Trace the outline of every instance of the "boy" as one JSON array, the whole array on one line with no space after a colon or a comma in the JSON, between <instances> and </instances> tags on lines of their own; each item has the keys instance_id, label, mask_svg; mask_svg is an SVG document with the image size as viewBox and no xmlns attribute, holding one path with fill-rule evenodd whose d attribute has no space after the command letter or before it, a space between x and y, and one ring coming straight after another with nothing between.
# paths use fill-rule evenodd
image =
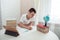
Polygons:
<instances>
[{"instance_id":1,"label":"boy","mask_svg":"<svg viewBox=\"0 0 60 40\"><path fill-rule=\"evenodd\" d=\"M36 14L36 10L34 8L30 8L27 13L28 14L24 14L21 18L19 23L18 24L19 27L25 28L29 30L31 30L34 23L33 24L34 20L34 15Z\"/></svg>"}]
</instances>

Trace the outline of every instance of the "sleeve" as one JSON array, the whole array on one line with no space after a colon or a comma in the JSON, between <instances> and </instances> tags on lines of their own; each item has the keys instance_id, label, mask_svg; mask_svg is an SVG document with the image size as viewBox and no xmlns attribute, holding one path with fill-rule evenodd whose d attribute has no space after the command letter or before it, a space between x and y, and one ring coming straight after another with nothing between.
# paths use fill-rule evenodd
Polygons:
<instances>
[{"instance_id":1,"label":"sleeve","mask_svg":"<svg viewBox=\"0 0 60 40\"><path fill-rule=\"evenodd\" d=\"M20 23L21 21L23 24L24 17L23 15L20 19Z\"/></svg>"}]
</instances>

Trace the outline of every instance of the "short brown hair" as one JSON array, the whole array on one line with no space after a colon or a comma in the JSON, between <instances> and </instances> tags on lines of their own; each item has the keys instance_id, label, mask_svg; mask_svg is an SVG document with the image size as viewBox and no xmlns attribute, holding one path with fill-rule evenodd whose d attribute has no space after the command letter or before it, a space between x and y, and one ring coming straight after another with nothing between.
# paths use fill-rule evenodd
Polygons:
<instances>
[{"instance_id":1,"label":"short brown hair","mask_svg":"<svg viewBox=\"0 0 60 40\"><path fill-rule=\"evenodd\" d=\"M30 8L29 10L30 14L32 12L36 13L36 10L34 8Z\"/></svg>"}]
</instances>

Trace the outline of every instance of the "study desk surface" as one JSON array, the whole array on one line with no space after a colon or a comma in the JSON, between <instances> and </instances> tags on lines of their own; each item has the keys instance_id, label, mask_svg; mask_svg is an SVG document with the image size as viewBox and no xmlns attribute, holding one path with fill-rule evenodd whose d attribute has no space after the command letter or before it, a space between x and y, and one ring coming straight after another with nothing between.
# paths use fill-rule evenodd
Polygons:
<instances>
[{"instance_id":1,"label":"study desk surface","mask_svg":"<svg viewBox=\"0 0 60 40\"><path fill-rule=\"evenodd\" d=\"M36 30L34 31L29 32L22 36L20 40L59 40L57 36L55 36L57 35L52 32L50 30L49 33L45 34L40 32Z\"/></svg>"},{"instance_id":2,"label":"study desk surface","mask_svg":"<svg viewBox=\"0 0 60 40\"><path fill-rule=\"evenodd\" d=\"M18 36L19 37L15 37L7 35L4 34L5 30L3 29L1 30L0 31L0 40L59 40L58 36L54 33L52 31L48 31L50 32L46 34L40 32L36 30L35 29L28 32L24 33L23 34ZM19 29L18 32L20 31Z\"/></svg>"}]
</instances>

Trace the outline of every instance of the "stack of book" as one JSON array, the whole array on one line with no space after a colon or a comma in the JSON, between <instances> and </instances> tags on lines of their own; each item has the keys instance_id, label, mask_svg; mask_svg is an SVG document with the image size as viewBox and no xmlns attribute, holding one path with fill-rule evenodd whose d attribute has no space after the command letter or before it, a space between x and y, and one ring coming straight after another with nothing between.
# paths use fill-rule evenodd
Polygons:
<instances>
[{"instance_id":1,"label":"stack of book","mask_svg":"<svg viewBox=\"0 0 60 40\"><path fill-rule=\"evenodd\" d=\"M19 34L17 30L16 29L16 20L7 20L6 23L7 24L3 27L6 29L5 34L17 37Z\"/></svg>"},{"instance_id":2,"label":"stack of book","mask_svg":"<svg viewBox=\"0 0 60 40\"><path fill-rule=\"evenodd\" d=\"M37 30L43 33L48 33L49 31L49 27L45 26L44 25L39 23L37 26Z\"/></svg>"}]
</instances>

